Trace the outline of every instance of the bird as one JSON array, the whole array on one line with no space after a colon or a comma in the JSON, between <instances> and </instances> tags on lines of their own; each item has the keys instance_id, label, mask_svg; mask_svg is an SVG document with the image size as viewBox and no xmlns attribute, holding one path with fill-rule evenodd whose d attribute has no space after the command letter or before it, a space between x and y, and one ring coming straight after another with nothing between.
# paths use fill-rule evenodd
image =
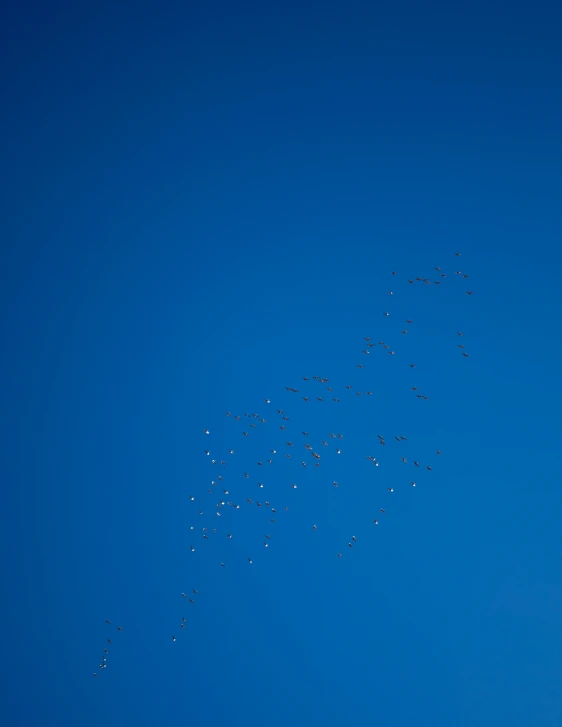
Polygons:
<instances>
[{"instance_id":1,"label":"bird","mask_svg":"<svg viewBox=\"0 0 562 727\"><path fill-rule=\"evenodd\" d=\"M442 455L442 452L440 450L436 450L436 454L438 455Z\"/></svg>"},{"instance_id":2,"label":"bird","mask_svg":"<svg viewBox=\"0 0 562 727\"><path fill-rule=\"evenodd\" d=\"M461 253L459 252L455 252L454 255L457 256L461 256Z\"/></svg>"},{"instance_id":3,"label":"bird","mask_svg":"<svg viewBox=\"0 0 562 727\"><path fill-rule=\"evenodd\" d=\"M172 636L172 641L175 642L176 640L176 638L173 634Z\"/></svg>"},{"instance_id":4,"label":"bird","mask_svg":"<svg viewBox=\"0 0 562 727\"><path fill-rule=\"evenodd\" d=\"M469 295L473 295L473 291L466 291L466 294ZM463 277L465 277L464 275Z\"/></svg>"},{"instance_id":5,"label":"bird","mask_svg":"<svg viewBox=\"0 0 562 727\"><path fill-rule=\"evenodd\" d=\"M121 632L123 631L122 627L118 626L117 629L117 630Z\"/></svg>"},{"instance_id":6,"label":"bird","mask_svg":"<svg viewBox=\"0 0 562 727\"><path fill-rule=\"evenodd\" d=\"M106 619L106 623L109 624L111 623L109 619Z\"/></svg>"},{"instance_id":7,"label":"bird","mask_svg":"<svg viewBox=\"0 0 562 727\"><path fill-rule=\"evenodd\" d=\"M207 429L204 429L204 433L207 435L211 434L209 433L211 432Z\"/></svg>"}]
</instances>

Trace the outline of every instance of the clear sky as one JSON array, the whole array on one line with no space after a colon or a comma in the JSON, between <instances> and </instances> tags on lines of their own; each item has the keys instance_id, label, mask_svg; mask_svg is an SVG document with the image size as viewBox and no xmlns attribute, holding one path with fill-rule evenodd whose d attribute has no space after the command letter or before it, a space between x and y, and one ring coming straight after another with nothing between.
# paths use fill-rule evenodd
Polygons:
<instances>
[{"instance_id":1,"label":"clear sky","mask_svg":"<svg viewBox=\"0 0 562 727\"><path fill-rule=\"evenodd\" d=\"M394 727L553 727L562 724L562 629L560 413L562 14L557 3L243 2L12 3L1 22L3 120L2 409L4 628L2 723L11 726L203 725L210 727L386 725ZM303 447L303 429L322 456L319 469ZM241 509L215 507L224 488ZM364 356L365 336L384 341L396 355L377 345ZM329 377L337 404L323 385L301 376ZM247 412L267 419L250 429ZM329 432L343 434L339 456ZM424 276L442 285L406 282ZM104 646L108 667L99 673Z\"/></svg>"}]
</instances>

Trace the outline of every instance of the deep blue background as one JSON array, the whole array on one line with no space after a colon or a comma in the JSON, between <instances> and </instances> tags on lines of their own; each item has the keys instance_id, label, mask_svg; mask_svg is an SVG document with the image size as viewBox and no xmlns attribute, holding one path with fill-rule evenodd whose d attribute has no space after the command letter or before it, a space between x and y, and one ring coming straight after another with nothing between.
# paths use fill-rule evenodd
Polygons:
<instances>
[{"instance_id":1,"label":"deep blue background","mask_svg":"<svg viewBox=\"0 0 562 727\"><path fill-rule=\"evenodd\" d=\"M11 725L348 725L524 727L562 724L560 377L561 12L554 3L277 2L109 3L15 3L2 20L3 227L2 298L4 582L3 724ZM302 375L328 376L342 402L304 402L285 385L320 396L321 384L301 382ZM321 449L322 467L299 467L303 428ZM220 493L205 492L220 471L238 510L214 508ZM268 420L242 437L242 423L224 416L257 412ZM341 456L319 444L330 431L344 433ZM436 265L448 274L440 286L406 283L413 276L437 278ZM378 346L365 357L363 335L389 342L396 356ZM244 498L271 499L278 522ZM112 639L107 669L94 679L108 634ZM278 449L274 465L258 468L271 446ZM280 429L275 407L287 411L287 437ZM371 523L380 506L388 510L378 528ZM433 465L434 471L414 470L412 459ZM292 460L284 459L287 438L295 442ZM418 400L408 387L416 384L430 401ZM179 594L198 588L194 606ZM471 358L460 356L458 329ZM202 526L218 530L202 540ZM380 458L376 471L365 454Z\"/></svg>"}]
</instances>

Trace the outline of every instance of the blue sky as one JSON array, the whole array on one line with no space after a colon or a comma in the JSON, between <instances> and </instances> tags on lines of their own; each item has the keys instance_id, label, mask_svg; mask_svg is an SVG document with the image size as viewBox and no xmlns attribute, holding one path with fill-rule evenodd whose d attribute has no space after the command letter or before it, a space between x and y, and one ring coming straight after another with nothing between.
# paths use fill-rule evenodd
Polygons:
<instances>
[{"instance_id":1,"label":"blue sky","mask_svg":"<svg viewBox=\"0 0 562 727\"><path fill-rule=\"evenodd\" d=\"M434 727L558 725L562 722L560 479L560 271L561 93L560 9L551 4L291 3L101 3L20 4L6 12L2 32L4 119L3 371L4 597L3 721L10 725L230 725L430 725ZM304 429L322 453L321 468L300 466ZM340 402L316 402L323 386L302 376L328 377ZM248 429L224 413L259 413L267 422ZM242 507L214 513L221 487ZM438 277L437 267L447 274L439 286L407 283L409 277ZM394 357L378 345L364 356L364 336L390 344ZM319 442L341 431L341 456ZM256 499L276 506L275 523ZM95 680L105 645L109 665ZM275 464L258 466L275 447ZM282 432L277 407L290 418ZM180 597L195 587L194 605Z\"/></svg>"}]
</instances>

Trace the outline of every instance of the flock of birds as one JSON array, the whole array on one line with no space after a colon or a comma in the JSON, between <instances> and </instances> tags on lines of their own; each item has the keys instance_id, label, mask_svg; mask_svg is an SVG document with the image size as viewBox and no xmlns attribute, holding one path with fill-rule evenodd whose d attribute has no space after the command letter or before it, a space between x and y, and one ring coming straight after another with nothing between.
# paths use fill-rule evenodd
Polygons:
<instances>
[{"instance_id":1,"label":"flock of birds","mask_svg":"<svg viewBox=\"0 0 562 727\"><path fill-rule=\"evenodd\" d=\"M302 468L321 468L323 453L330 450L337 456L341 454L344 435L339 432L326 432L323 438L314 441L306 430L287 435L282 451L272 448L256 461L259 468L268 468L280 457L288 460L294 458ZM219 519L226 507L237 511L242 507L250 506L267 513L270 529L276 524L278 515L290 509L285 503L279 508L270 496L257 499L250 493L237 503L230 495L224 469L235 453L235 448L229 447L223 457L214 456L209 449L202 449L210 465L218 468L206 492L215 500L213 511ZM342 396L373 396L372 390L354 390L352 385L346 384L341 387L341 394L329 378L317 376L302 376L303 382L313 381L323 387L322 392L303 391L295 386L285 386L285 391L300 396L306 403L331 401L336 404L340 402ZM241 436L249 437L254 429L267 423L266 418L256 413L233 414L228 411L224 414L234 422L243 422ZM389 355L395 355L395 351L382 340L375 342L369 337L365 336L361 355L368 356L378 347ZM283 409L274 406L269 398L264 398L264 404L272 407L277 418L279 430L284 433L289 432L290 418ZM423 276L407 280L409 284L439 285L446 276L440 267L434 267L441 279L433 280ZM432 471L433 465L415 460L409 461L407 457L400 455L400 462L418 470ZM221 528L207 526L200 528L200 535L204 541L218 534ZM101 673L107 666L107 657L112 640L108 636L99 667ZM188 592L181 592L181 599L194 605L198 590L192 587ZM377 526L387 512L384 506L372 514L372 523ZM410 390L421 400L427 401L429 397L419 391L417 386L410 386ZM365 458L378 468L379 462L374 453L366 453ZM408 440L404 434L393 434L393 439L400 444ZM271 534L265 533L262 547L268 549L271 539ZM352 549L357 542L357 536L351 535L346 547ZM385 437L378 433L378 445L384 447L388 444ZM463 343L457 343L463 357L470 357ZM259 480L253 483L253 489L264 490L264 484ZM187 620L184 615L178 625L180 629L186 629ZM251 474L244 470L242 480L252 480ZM459 270L454 274L466 280L469 276ZM334 557L343 558L342 550L334 549ZM211 437L211 430L204 427L203 432L204 437ZM298 489L296 482L288 482L287 486L294 490ZM218 567L227 568L226 559L217 563ZM225 532L223 536L229 540L233 538L233 533ZM253 554L248 554L247 563L253 564ZM416 482L414 478L408 480L411 487L416 487ZM189 549L193 554L197 549L192 542ZM339 487L338 480L332 480L332 487ZM358 369L366 368L363 363L356 363ZM435 455L442 456L441 449L435 449ZM192 524L190 528L194 536L197 528ZM196 496L190 493L189 500L195 502ZM394 488L388 485L387 492L394 493ZM459 338L464 336L463 331L456 331ZM406 335L409 328L405 328L399 333ZM409 318L405 322L408 326L414 322ZM198 509L199 515L204 516L205 510ZM317 530L317 524L311 523L312 530ZM465 295L472 296L474 291L468 290ZM172 633L171 638L174 643L178 638ZM410 363L409 368L416 368L416 363ZM391 314L387 311L383 311L384 317ZM390 275L395 276L397 271L392 271ZM118 626L116 631L121 632L122 628ZM390 297L394 291L388 291ZM110 619L105 622L110 625Z\"/></svg>"}]
</instances>

